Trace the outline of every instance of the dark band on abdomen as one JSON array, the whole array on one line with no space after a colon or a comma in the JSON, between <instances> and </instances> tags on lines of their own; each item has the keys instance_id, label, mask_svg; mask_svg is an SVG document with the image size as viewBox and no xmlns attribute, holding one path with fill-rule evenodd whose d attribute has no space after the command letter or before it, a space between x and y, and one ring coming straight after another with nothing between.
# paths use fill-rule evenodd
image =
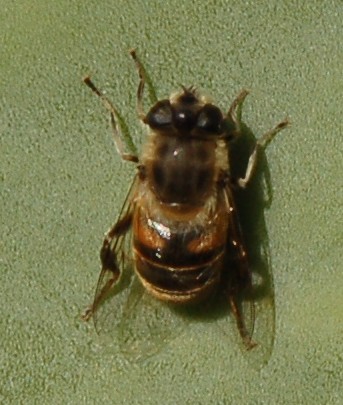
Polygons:
<instances>
[{"instance_id":1,"label":"dark band on abdomen","mask_svg":"<svg viewBox=\"0 0 343 405\"><path fill-rule=\"evenodd\" d=\"M180 293L192 291L198 289L210 282L218 277L216 267L213 263L195 267L194 269L185 271L172 269L155 263L150 262L141 256L137 255L136 258L136 269L140 276L142 278L147 281L151 285L160 289L174 293Z\"/></svg>"}]
</instances>

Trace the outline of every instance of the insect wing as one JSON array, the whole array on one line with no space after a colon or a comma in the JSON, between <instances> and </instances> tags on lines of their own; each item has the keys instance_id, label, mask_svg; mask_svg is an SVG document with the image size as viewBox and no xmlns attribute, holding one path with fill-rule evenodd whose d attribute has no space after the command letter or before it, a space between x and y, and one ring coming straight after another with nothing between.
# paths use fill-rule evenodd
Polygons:
<instances>
[{"instance_id":1,"label":"insect wing","mask_svg":"<svg viewBox=\"0 0 343 405\"><path fill-rule=\"evenodd\" d=\"M131 283L128 296L123 311L119 328L119 344L122 352L130 361L143 361L148 358L157 354L163 350L173 341L181 335L190 319L176 312L171 305L160 301L155 298L148 293L135 275Z\"/></svg>"},{"instance_id":2,"label":"insect wing","mask_svg":"<svg viewBox=\"0 0 343 405\"><path fill-rule=\"evenodd\" d=\"M252 279L253 297L255 304L255 309L256 317L254 327L254 338L258 343L258 345L252 353L251 359L253 360L256 367L261 367L267 363L271 356L274 344L275 332L275 313L274 290L271 272L271 268L269 248L267 244L262 244L260 248L261 250L260 257L256 264Z\"/></svg>"},{"instance_id":3,"label":"insect wing","mask_svg":"<svg viewBox=\"0 0 343 405\"><path fill-rule=\"evenodd\" d=\"M182 332L188 319L175 313L171 307L149 295L133 272L131 228L125 232L121 232L110 240L110 248L109 255L115 265L111 267L111 262L102 268L97 285L93 306L93 317L96 331L106 338L113 338L118 341L121 351L130 360L136 361L143 360L157 353ZM139 179L136 177L130 189L116 224L109 232L116 228L117 224L126 222L125 218L130 218L133 212ZM119 270L117 278L113 271L113 267ZM107 264L108 259L102 258L103 264Z\"/></svg>"}]
</instances>

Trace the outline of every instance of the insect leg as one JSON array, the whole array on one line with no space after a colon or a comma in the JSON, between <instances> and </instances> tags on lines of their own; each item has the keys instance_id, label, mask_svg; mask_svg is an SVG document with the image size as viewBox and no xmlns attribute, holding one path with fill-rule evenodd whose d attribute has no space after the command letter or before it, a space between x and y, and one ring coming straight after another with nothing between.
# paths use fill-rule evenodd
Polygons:
<instances>
[{"instance_id":1,"label":"insect leg","mask_svg":"<svg viewBox=\"0 0 343 405\"><path fill-rule=\"evenodd\" d=\"M84 78L84 82L101 100L106 109L110 112L110 116L113 136L114 141L116 149L121 158L125 160L137 163L139 160L137 156L133 154L128 153L124 151L124 146L122 141L122 137L117 125L116 120L119 122L121 121L120 116L117 110L110 100L99 90L88 76Z\"/></svg>"},{"instance_id":2,"label":"insect leg","mask_svg":"<svg viewBox=\"0 0 343 405\"><path fill-rule=\"evenodd\" d=\"M243 315L241 310L237 302L236 296L234 294L230 294L229 298L231 309L232 312L235 318L238 330L240 335L247 350L251 350L253 348L257 346L257 344L252 338L252 331L248 331L245 324Z\"/></svg>"},{"instance_id":3,"label":"insect leg","mask_svg":"<svg viewBox=\"0 0 343 405\"><path fill-rule=\"evenodd\" d=\"M137 110L139 118L143 121L144 121L145 115L142 102L145 83L146 81L145 72L144 68L142 64L138 58L135 50L133 49L129 51L135 63L139 76L140 79L137 92Z\"/></svg>"},{"instance_id":4,"label":"insect leg","mask_svg":"<svg viewBox=\"0 0 343 405\"><path fill-rule=\"evenodd\" d=\"M244 178L238 179L237 183L241 188L245 188L253 176L254 175L254 171L256 167L258 159L258 154L260 150L264 150L267 146L272 140L276 134L285 128L290 124L288 118L286 118L263 135L256 143L255 147L249 159Z\"/></svg>"},{"instance_id":5,"label":"insect leg","mask_svg":"<svg viewBox=\"0 0 343 405\"><path fill-rule=\"evenodd\" d=\"M256 346L258 344L252 338L254 330L255 316L255 304L251 296L253 289L250 269L247 257L246 249L242 242L241 235L237 235L239 231L236 227L233 231L231 243L232 243L236 258L232 261L233 265L231 264L233 272L230 277L229 292L229 301L232 313L235 318L237 327L245 347L249 350Z\"/></svg>"},{"instance_id":6,"label":"insect leg","mask_svg":"<svg viewBox=\"0 0 343 405\"><path fill-rule=\"evenodd\" d=\"M153 85L151 80L144 67L137 55L135 49L131 49L130 54L135 64L139 75L140 81L138 86L137 95L137 110L139 118L145 123L145 115L143 105L143 95L145 84L147 84L149 96L151 104L155 104L158 100L157 101L157 96Z\"/></svg>"},{"instance_id":7,"label":"insect leg","mask_svg":"<svg viewBox=\"0 0 343 405\"><path fill-rule=\"evenodd\" d=\"M93 303L88 307L86 309L82 315L83 320L88 321L96 311L100 304L104 301L118 281L120 274L120 270L118 262L118 253L120 253L120 244L123 240L123 236L127 233L131 226L132 220L132 212L128 212L125 216L120 219L116 224L109 229L105 236L102 247L100 251L100 257L102 265L102 269L98 284L97 291Z\"/></svg>"},{"instance_id":8,"label":"insect leg","mask_svg":"<svg viewBox=\"0 0 343 405\"><path fill-rule=\"evenodd\" d=\"M252 338L255 319L255 308L254 303L249 296L252 292L252 276L248 261L246 249L244 244L241 230L237 215L235 203L230 189L227 185L224 192L224 197L227 207L229 218L229 244L228 249L230 255L227 259L229 263L225 265L231 269L228 284L228 294L231 310L235 318L238 330L245 346L249 350L256 346L256 342Z\"/></svg>"},{"instance_id":9,"label":"insect leg","mask_svg":"<svg viewBox=\"0 0 343 405\"><path fill-rule=\"evenodd\" d=\"M234 135L238 135L240 131L240 117L238 117L239 111L238 113L238 108L241 106L249 92L248 90L244 89L242 89L238 95L236 97L232 103L230 107L227 115L231 123L233 124L234 128Z\"/></svg>"}]
</instances>

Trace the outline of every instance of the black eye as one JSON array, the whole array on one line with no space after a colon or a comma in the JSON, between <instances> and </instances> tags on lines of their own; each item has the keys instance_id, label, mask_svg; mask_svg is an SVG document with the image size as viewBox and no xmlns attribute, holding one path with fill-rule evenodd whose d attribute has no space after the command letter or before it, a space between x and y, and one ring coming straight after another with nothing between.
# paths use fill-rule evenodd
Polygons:
<instances>
[{"instance_id":1,"label":"black eye","mask_svg":"<svg viewBox=\"0 0 343 405\"><path fill-rule=\"evenodd\" d=\"M172 111L171 106L169 100L161 100L154 105L147 114L145 118L145 123L151 127L156 129L165 127L171 125L172 121Z\"/></svg>"},{"instance_id":2,"label":"black eye","mask_svg":"<svg viewBox=\"0 0 343 405\"><path fill-rule=\"evenodd\" d=\"M218 107L210 104L206 104L201 110L198 116L197 123L197 128L208 133L219 134L222 132L222 123L223 119L222 114Z\"/></svg>"}]
</instances>

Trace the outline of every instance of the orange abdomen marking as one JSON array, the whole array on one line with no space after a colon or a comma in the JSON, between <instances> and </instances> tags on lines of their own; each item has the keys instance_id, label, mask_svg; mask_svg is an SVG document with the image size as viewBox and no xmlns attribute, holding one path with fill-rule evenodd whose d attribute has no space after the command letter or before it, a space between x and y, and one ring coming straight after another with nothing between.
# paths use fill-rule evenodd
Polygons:
<instances>
[{"instance_id":1,"label":"orange abdomen marking","mask_svg":"<svg viewBox=\"0 0 343 405\"><path fill-rule=\"evenodd\" d=\"M202 296L216 285L220 278L222 261L225 252L226 234L223 229L224 221L205 225L192 227L187 223L173 223L168 226L147 216L143 209L137 209L134 217L133 228L133 243L135 258L136 272L146 288L160 299L176 302L184 302L193 300Z\"/></svg>"}]
</instances>

